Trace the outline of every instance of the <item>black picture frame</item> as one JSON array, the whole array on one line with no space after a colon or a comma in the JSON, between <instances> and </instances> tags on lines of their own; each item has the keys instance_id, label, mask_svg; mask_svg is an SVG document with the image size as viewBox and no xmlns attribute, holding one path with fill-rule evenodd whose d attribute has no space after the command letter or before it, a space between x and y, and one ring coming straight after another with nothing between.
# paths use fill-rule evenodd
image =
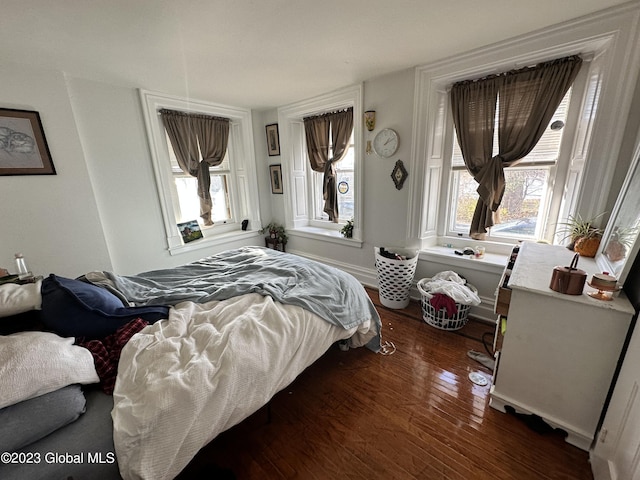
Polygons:
<instances>
[{"instance_id":1,"label":"black picture frame","mask_svg":"<svg viewBox=\"0 0 640 480\"><path fill-rule=\"evenodd\" d=\"M271 189L272 194L283 194L282 175L281 168L281 164L274 164L269 166L270 171L270 175Z\"/></svg>"},{"instance_id":2,"label":"black picture frame","mask_svg":"<svg viewBox=\"0 0 640 480\"><path fill-rule=\"evenodd\" d=\"M55 175L56 173L44 132L39 113L35 111L0 108L0 175Z\"/></svg>"},{"instance_id":3,"label":"black picture frame","mask_svg":"<svg viewBox=\"0 0 640 480\"><path fill-rule=\"evenodd\" d=\"M268 156L280 156L280 151L279 136L278 123L274 124L270 124L265 126L266 132Z\"/></svg>"},{"instance_id":4,"label":"black picture frame","mask_svg":"<svg viewBox=\"0 0 640 480\"><path fill-rule=\"evenodd\" d=\"M401 160L398 160L395 165L393 170L391 174L391 178L393 179L396 189L400 190L403 186L404 182L408 175L408 173Z\"/></svg>"}]
</instances>

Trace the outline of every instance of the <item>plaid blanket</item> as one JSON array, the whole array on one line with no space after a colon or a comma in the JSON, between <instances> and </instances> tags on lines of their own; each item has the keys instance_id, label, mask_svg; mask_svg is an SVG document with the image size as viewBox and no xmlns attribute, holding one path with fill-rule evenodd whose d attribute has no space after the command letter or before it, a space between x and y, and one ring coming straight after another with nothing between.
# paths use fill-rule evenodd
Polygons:
<instances>
[{"instance_id":1,"label":"plaid blanket","mask_svg":"<svg viewBox=\"0 0 640 480\"><path fill-rule=\"evenodd\" d=\"M81 337L76 338L75 344L89 350L92 354L102 390L109 395L113 394L120 356L122 349L132 336L139 332L150 323L140 318L137 318L122 326L114 333L102 339L96 340L87 340Z\"/></svg>"}]
</instances>

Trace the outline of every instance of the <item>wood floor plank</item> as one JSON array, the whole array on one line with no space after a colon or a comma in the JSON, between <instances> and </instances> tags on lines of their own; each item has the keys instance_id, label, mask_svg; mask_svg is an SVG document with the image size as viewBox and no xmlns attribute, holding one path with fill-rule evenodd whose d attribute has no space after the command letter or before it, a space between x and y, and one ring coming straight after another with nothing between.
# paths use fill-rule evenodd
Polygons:
<instances>
[{"instance_id":1,"label":"wood floor plank","mask_svg":"<svg viewBox=\"0 0 640 480\"><path fill-rule=\"evenodd\" d=\"M211 466L232 471L237 479L354 479L508 480L593 480L587 453L566 443L561 432L540 433L531 429L521 417L499 412L489 407L489 386L477 386L468 379L469 372L480 372L491 380L491 370L468 357L469 349L486 353L482 338L491 343L493 325L471 319L463 329L454 332L439 330L424 322L419 302L412 302L406 309L392 310L381 305L376 290L367 290L382 317L383 340L394 343L396 351L390 356L377 355L364 348L341 352L336 345L271 400L271 423L267 422L266 409L262 409L238 425L220 435L200 452L179 478L233 478L199 475L204 467Z\"/></svg>"}]
</instances>

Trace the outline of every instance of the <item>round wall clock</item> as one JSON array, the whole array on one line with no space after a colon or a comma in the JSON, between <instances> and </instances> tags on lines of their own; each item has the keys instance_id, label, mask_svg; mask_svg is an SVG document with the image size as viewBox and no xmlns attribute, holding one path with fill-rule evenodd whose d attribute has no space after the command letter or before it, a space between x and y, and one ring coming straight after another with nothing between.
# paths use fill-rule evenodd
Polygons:
<instances>
[{"instance_id":1,"label":"round wall clock","mask_svg":"<svg viewBox=\"0 0 640 480\"><path fill-rule=\"evenodd\" d=\"M399 140L398 134L395 130L387 128L380 131L374 138L373 145L374 150L379 156L387 158L391 157L397 151Z\"/></svg>"}]
</instances>

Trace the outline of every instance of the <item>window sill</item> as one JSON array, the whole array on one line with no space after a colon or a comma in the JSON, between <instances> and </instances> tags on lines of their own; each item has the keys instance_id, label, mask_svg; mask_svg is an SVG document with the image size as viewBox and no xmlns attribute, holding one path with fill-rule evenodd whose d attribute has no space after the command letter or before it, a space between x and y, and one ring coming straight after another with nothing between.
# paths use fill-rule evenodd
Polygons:
<instances>
[{"instance_id":1,"label":"window sill","mask_svg":"<svg viewBox=\"0 0 640 480\"><path fill-rule=\"evenodd\" d=\"M215 236L207 237L185 244L175 246L169 248L169 252L172 256L207 248L209 247L216 246L260 236L261 236L258 230L250 230L246 231L238 230L216 234Z\"/></svg>"},{"instance_id":2,"label":"window sill","mask_svg":"<svg viewBox=\"0 0 640 480\"><path fill-rule=\"evenodd\" d=\"M508 262L509 256L501 253L496 253L486 252L483 258L475 258L474 256L466 255L461 256L454 253L455 250L461 250L457 247L434 246L421 249L419 254L420 260L429 261L433 261L453 266L493 273L502 274Z\"/></svg>"},{"instance_id":3,"label":"window sill","mask_svg":"<svg viewBox=\"0 0 640 480\"><path fill-rule=\"evenodd\" d=\"M338 244L356 248L361 248L363 243L360 239L352 238L346 238L341 235L339 231L307 226L308 227L298 227L287 231L288 235L293 237L294 236Z\"/></svg>"}]
</instances>

